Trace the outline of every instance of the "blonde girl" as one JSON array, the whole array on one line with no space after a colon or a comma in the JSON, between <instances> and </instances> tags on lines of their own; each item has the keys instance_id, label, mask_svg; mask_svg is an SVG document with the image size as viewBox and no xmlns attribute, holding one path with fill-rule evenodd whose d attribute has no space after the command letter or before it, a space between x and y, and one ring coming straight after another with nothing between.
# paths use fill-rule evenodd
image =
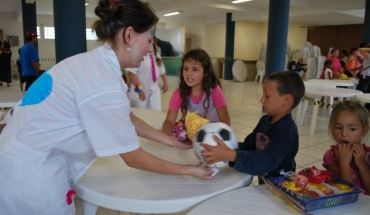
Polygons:
<instances>
[{"instance_id":1,"label":"blonde girl","mask_svg":"<svg viewBox=\"0 0 370 215\"><path fill-rule=\"evenodd\" d=\"M366 195L370 195L370 147L362 143L362 138L368 133L369 127L369 115L367 110L360 103L352 101L342 101L335 106L329 120L329 130L336 143L324 154L323 161L323 165L326 169L331 171L336 175L353 184L364 189Z\"/></svg>"}]
</instances>

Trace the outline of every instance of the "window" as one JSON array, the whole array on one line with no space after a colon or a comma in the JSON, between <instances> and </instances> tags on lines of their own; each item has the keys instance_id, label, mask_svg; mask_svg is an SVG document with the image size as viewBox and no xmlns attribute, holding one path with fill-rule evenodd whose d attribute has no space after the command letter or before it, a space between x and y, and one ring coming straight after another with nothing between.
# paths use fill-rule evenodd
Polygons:
<instances>
[{"instance_id":1,"label":"window","mask_svg":"<svg viewBox=\"0 0 370 215\"><path fill-rule=\"evenodd\" d=\"M97 40L97 35L96 37L95 31L91 30L93 29L87 28L86 31L86 40Z\"/></svg>"},{"instance_id":2,"label":"window","mask_svg":"<svg viewBox=\"0 0 370 215\"><path fill-rule=\"evenodd\" d=\"M55 28L53 27L44 27L44 33L45 39L55 39Z\"/></svg>"},{"instance_id":3,"label":"window","mask_svg":"<svg viewBox=\"0 0 370 215\"><path fill-rule=\"evenodd\" d=\"M37 26L37 32L36 30L38 37L37 35L37 39L40 39L41 38L40 33L40 28L41 27Z\"/></svg>"}]
</instances>

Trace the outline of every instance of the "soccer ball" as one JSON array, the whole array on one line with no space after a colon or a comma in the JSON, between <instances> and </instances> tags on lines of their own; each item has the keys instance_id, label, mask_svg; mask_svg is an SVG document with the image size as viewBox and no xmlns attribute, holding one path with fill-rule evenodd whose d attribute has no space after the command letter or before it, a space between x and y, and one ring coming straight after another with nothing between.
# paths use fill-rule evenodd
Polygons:
<instances>
[{"instance_id":1,"label":"soccer ball","mask_svg":"<svg viewBox=\"0 0 370 215\"><path fill-rule=\"evenodd\" d=\"M201 143L205 143L216 147L217 143L213 138L213 134L214 134L224 142L228 147L232 149L236 149L238 145L237 146L238 142L236 136L232 128L228 125L224 123L220 122L210 122L200 127L196 133L195 136L193 143L193 149L197 157L202 163L207 165L207 164L202 156L202 151L205 149L199 144ZM228 165L228 161L222 161L211 165L213 167L223 167Z\"/></svg>"}]
</instances>

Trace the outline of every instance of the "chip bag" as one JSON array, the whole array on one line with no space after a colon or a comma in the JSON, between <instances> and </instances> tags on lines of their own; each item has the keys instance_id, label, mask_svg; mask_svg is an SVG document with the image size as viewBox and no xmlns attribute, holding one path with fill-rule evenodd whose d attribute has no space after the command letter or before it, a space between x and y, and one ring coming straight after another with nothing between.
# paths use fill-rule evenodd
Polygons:
<instances>
[{"instance_id":1,"label":"chip bag","mask_svg":"<svg viewBox=\"0 0 370 215\"><path fill-rule=\"evenodd\" d=\"M187 113L185 117L185 125L187 133L188 138L193 142L194 137L198 129L203 125L210 122L209 121L209 120L202 117L194 113L188 112Z\"/></svg>"}]
</instances>

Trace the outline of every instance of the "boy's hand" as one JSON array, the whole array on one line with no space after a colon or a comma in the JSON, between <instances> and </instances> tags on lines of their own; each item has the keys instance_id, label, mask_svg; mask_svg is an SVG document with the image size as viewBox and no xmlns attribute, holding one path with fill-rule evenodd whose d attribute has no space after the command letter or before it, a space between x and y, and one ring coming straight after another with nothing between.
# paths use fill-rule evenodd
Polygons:
<instances>
[{"instance_id":1,"label":"boy's hand","mask_svg":"<svg viewBox=\"0 0 370 215\"><path fill-rule=\"evenodd\" d=\"M235 150L230 149L229 147L225 145L226 144L215 135L213 135L214 140L217 142L217 146L212 146L204 143L200 143L201 146L205 148L202 153L202 155L207 164L212 164L221 161L230 161L234 162L236 159L236 154Z\"/></svg>"},{"instance_id":2,"label":"boy's hand","mask_svg":"<svg viewBox=\"0 0 370 215\"><path fill-rule=\"evenodd\" d=\"M139 98L141 101L145 101L146 100L146 96L144 91L141 91L139 94L138 92Z\"/></svg>"}]
</instances>

